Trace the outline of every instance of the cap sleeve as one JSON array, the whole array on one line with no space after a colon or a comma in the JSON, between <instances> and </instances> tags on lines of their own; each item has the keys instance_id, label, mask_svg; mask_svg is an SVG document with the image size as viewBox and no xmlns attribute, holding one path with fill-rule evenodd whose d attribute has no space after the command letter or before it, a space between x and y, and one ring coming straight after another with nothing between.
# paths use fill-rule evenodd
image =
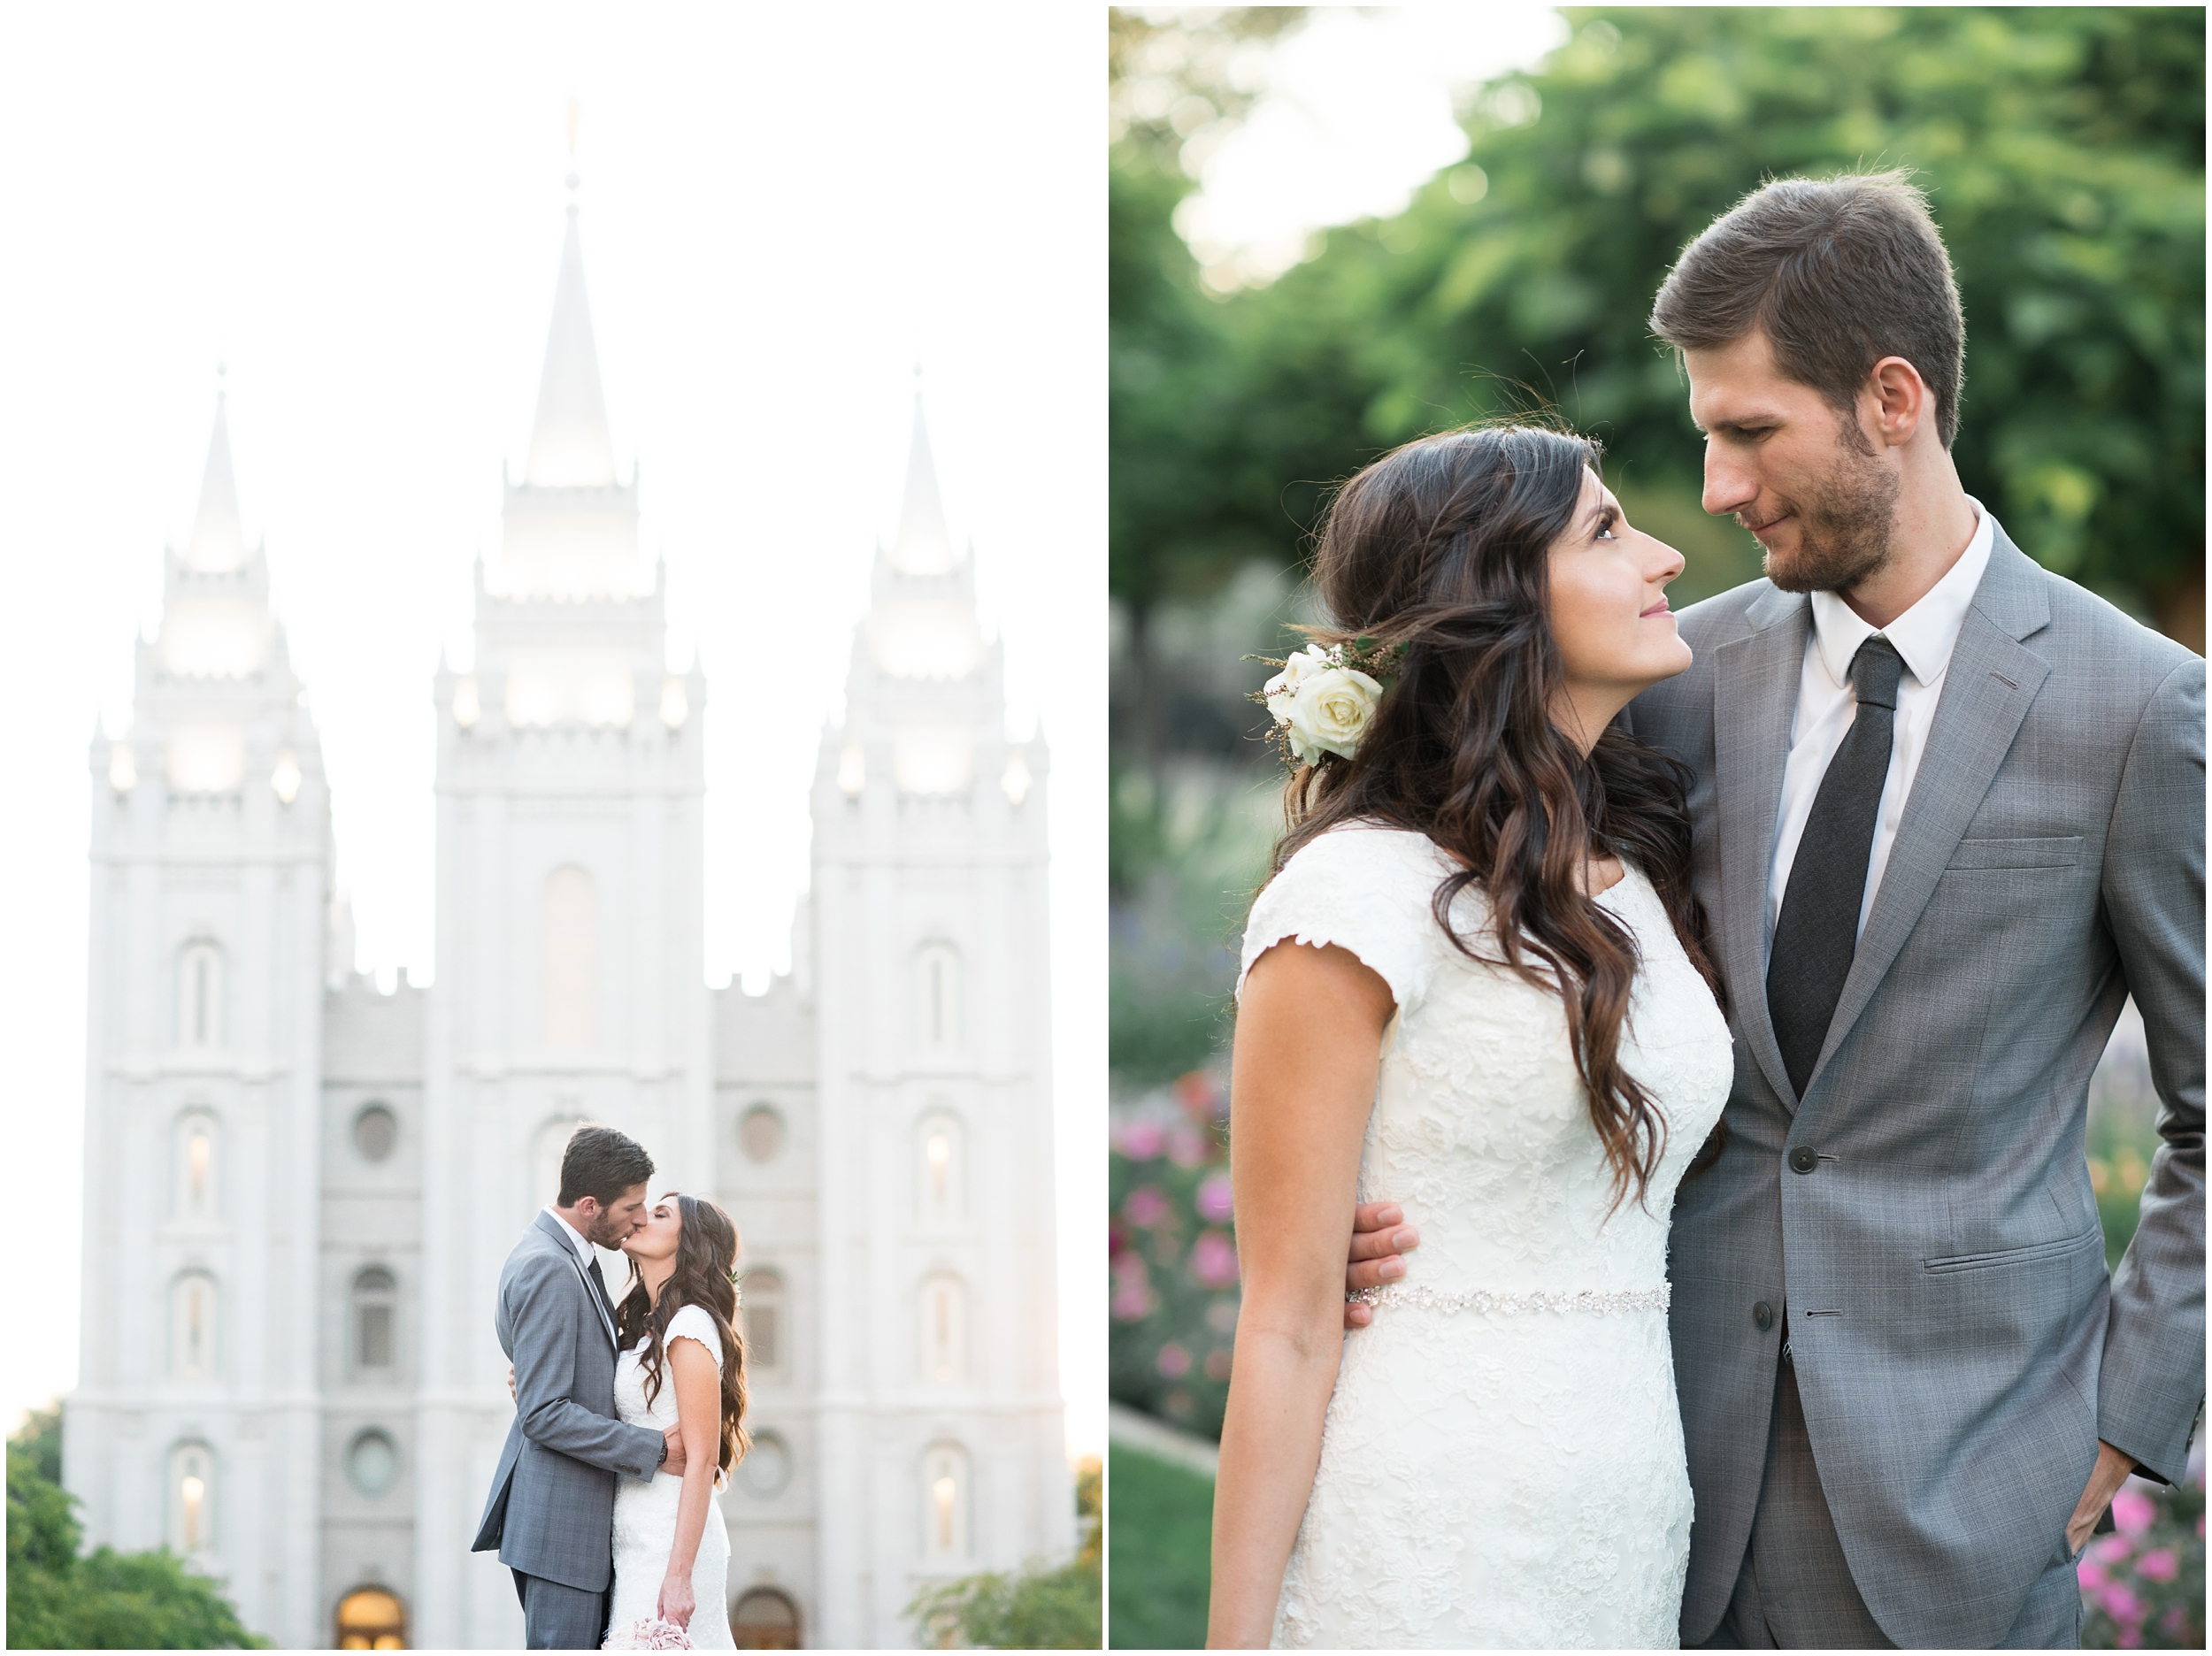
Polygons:
<instances>
[{"instance_id":1,"label":"cap sleeve","mask_svg":"<svg viewBox=\"0 0 2212 1656\"><path fill-rule=\"evenodd\" d=\"M1444 936L1430 905L1448 869L1432 843L1418 832L1349 824L1325 833L1301 848L1256 900L1245 933L1236 990L1239 998L1250 967L1268 948L1286 939L1314 947L1339 946L1351 952L1386 982L1402 1013L1417 1006L1426 994Z\"/></svg>"},{"instance_id":2,"label":"cap sleeve","mask_svg":"<svg viewBox=\"0 0 2212 1656\"><path fill-rule=\"evenodd\" d=\"M680 1338L689 1338L701 1343L714 1359L718 1370L722 1367L723 1356L720 1339L713 1319L705 1309L695 1304L687 1304L678 1309L670 1321L664 1335L664 1343L671 1343Z\"/></svg>"}]
</instances>

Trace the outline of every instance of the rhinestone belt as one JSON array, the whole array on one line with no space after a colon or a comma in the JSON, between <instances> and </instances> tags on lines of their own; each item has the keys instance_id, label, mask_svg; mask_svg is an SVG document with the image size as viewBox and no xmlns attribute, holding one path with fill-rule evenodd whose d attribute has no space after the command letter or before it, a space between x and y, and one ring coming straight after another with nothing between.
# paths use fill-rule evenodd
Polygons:
<instances>
[{"instance_id":1,"label":"rhinestone belt","mask_svg":"<svg viewBox=\"0 0 2212 1656\"><path fill-rule=\"evenodd\" d=\"M1499 1292L1483 1290L1447 1292L1420 1284L1393 1284L1383 1287L1356 1291L1349 1300L1377 1307L1402 1305L1454 1314L1463 1311L1515 1313L1540 1311L1607 1313L1667 1309L1671 1302L1671 1284L1645 1289L1538 1291Z\"/></svg>"}]
</instances>

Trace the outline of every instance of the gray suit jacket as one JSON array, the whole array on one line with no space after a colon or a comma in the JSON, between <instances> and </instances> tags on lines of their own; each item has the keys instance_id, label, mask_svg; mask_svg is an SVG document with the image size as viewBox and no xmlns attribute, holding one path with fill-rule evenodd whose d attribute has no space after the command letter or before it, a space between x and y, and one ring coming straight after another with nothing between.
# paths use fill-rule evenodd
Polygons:
<instances>
[{"instance_id":1,"label":"gray suit jacket","mask_svg":"<svg viewBox=\"0 0 2212 1656\"><path fill-rule=\"evenodd\" d=\"M1955 645L1924 758L1820 1059L1801 1100L1793 1093L1767 1012L1765 911L1779 796L1810 613L1809 599L1755 581L1683 613L1694 667L1636 699L1623 724L1692 767L1696 875L1732 1001L1736 1062L1723 1157L1678 1192L1671 1246L1672 1340L1697 1512L1680 1632L1686 1645L1711 1636L1731 1597L1760 1492L1782 1327L1758 1328L1754 1306L1786 1307L1795 1370L1823 1487L1855 1582L1881 1628L1901 1645L1988 1645L2005 1632L2039 1574L2066 1555L2062 1531L2105 1438L2165 1480L2181 1476L2204 1378L2204 661L2026 558L1999 527L1988 567ZM2140 1227L2116 1275L2108 1277L2084 1149L2087 1082L2129 993L2145 1017L2163 1139L2141 1200Z\"/></svg>"},{"instance_id":2,"label":"gray suit jacket","mask_svg":"<svg viewBox=\"0 0 2212 1656\"><path fill-rule=\"evenodd\" d=\"M506 1440L472 1552L497 1548L500 1560L512 1568L585 1591L604 1591L611 1578L611 1521L617 1474L649 1481L658 1468L664 1445L661 1432L620 1422L615 1403L616 1330L557 1219L541 1212L506 1261L498 1287L495 1324L500 1344L515 1365L517 1414Z\"/></svg>"}]
</instances>

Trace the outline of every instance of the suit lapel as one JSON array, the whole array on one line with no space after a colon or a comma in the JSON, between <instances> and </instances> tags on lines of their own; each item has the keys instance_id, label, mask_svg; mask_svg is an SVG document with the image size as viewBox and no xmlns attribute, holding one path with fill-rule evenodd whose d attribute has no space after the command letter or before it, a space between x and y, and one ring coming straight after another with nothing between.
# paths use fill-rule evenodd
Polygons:
<instances>
[{"instance_id":1,"label":"suit lapel","mask_svg":"<svg viewBox=\"0 0 2212 1656\"><path fill-rule=\"evenodd\" d=\"M2018 641L2049 624L2049 609L2039 571L1998 527L1987 570L1953 650L1930 732L1882 879L1808 1088L1816 1086L1823 1070L1867 1006L1924 911L2008 752L2050 665Z\"/></svg>"},{"instance_id":2,"label":"suit lapel","mask_svg":"<svg viewBox=\"0 0 2212 1656\"><path fill-rule=\"evenodd\" d=\"M1717 648L1713 678L1717 817L1719 827L1723 958L1740 1033L1779 1098L1793 1104L1794 1099L1770 1022L1764 989L1767 890L1776 824L1810 617L1810 604L1802 595L1772 592L1762 597L1745 614L1753 631Z\"/></svg>"},{"instance_id":3,"label":"suit lapel","mask_svg":"<svg viewBox=\"0 0 2212 1656\"><path fill-rule=\"evenodd\" d=\"M611 1344L618 1347L618 1340L609 1310L580 1261L571 1236L560 1220L541 1211L536 1226L557 1246L578 1276L585 1294Z\"/></svg>"}]
</instances>

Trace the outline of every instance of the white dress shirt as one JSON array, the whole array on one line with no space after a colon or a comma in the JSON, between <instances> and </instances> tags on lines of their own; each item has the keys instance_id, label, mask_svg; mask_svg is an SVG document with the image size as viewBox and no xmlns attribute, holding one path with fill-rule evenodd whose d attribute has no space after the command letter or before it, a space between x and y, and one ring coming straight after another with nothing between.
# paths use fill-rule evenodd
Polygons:
<instances>
[{"instance_id":1,"label":"white dress shirt","mask_svg":"<svg viewBox=\"0 0 2212 1656\"><path fill-rule=\"evenodd\" d=\"M1832 592L1811 593L1814 625L1805 650L1775 833L1765 933L1770 947L1796 852L1823 778L1852 725L1857 708L1848 668L1863 642L1878 632L1895 648L1904 663L1894 715L1891 760L1876 818L1857 931L1863 933L1926 743L1954 646L1988 564L1993 540L1993 521L1979 502L1970 499L1978 517L1976 530L1955 564L1931 590L1884 629L1872 628Z\"/></svg>"},{"instance_id":2,"label":"white dress shirt","mask_svg":"<svg viewBox=\"0 0 2212 1656\"><path fill-rule=\"evenodd\" d=\"M549 1204L542 1210L555 1219L576 1252L587 1275L597 1258L594 1246Z\"/></svg>"}]
</instances>

